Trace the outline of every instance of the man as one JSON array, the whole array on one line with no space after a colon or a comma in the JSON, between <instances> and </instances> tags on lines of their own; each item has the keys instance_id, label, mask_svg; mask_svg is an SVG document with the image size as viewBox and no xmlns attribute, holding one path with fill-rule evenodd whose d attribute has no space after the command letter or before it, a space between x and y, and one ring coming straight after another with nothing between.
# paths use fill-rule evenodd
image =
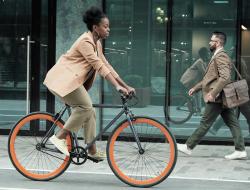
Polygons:
<instances>
[{"instance_id":1,"label":"man","mask_svg":"<svg viewBox=\"0 0 250 190\"><path fill-rule=\"evenodd\" d=\"M222 32L213 32L210 42L209 41L210 50L214 53L209 63L204 76L202 80L192 88L189 91L189 95L192 96L196 92L202 90L204 100L206 104L205 106L205 110L200 122L200 125L188 139L185 144L177 144L178 150L190 156L193 148L198 144L201 139L208 131L218 116L221 115L224 121L230 129L234 139L235 151L231 154L225 156L225 159L231 160L238 159L243 159L247 158L247 154L245 150L244 140L242 136L240 127L236 116L233 109L230 109L223 107L222 102L221 92L224 86L229 83L231 78L231 74L232 64L230 59L223 48L226 42L226 35Z\"/></svg>"},{"instance_id":2,"label":"man","mask_svg":"<svg viewBox=\"0 0 250 190\"><path fill-rule=\"evenodd\" d=\"M239 106L239 110L238 110L246 119L248 126L249 135L245 137L249 138L250 136L250 101L248 101L248 102ZM242 57L240 61L241 70L240 68L242 78L246 79L247 82L249 87L248 90L249 95L250 93L250 79L249 70L245 61ZM222 118L220 117L209 130L210 133L214 135L216 135L218 131L223 125L224 123ZM234 64L236 65L236 51L234 47L232 47L229 51L229 53L233 63Z\"/></svg>"}]
</instances>

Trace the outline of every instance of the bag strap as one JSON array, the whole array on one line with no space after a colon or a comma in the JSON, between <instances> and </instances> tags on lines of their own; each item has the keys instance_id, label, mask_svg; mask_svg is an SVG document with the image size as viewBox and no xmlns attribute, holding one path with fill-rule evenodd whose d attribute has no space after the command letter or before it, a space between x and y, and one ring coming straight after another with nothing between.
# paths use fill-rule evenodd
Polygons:
<instances>
[{"instance_id":1,"label":"bag strap","mask_svg":"<svg viewBox=\"0 0 250 190\"><path fill-rule=\"evenodd\" d=\"M233 62L232 64L234 69L241 81L243 79L241 75L234 64ZM219 73L218 70L217 62L215 58L214 57L214 61L216 66L214 66L216 71L218 71L216 72L217 78L219 77L218 73Z\"/></svg>"}]
</instances>

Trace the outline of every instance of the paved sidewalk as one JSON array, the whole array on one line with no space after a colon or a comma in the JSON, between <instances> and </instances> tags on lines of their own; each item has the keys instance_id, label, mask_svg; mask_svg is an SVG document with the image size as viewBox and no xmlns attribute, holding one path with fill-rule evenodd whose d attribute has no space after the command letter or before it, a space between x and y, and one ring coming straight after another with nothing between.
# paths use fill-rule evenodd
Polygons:
<instances>
[{"instance_id":1,"label":"paved sidewalk","mask_svg":"<svg viewBox=\"0 0 250 190\"><path fill-rule=\"evenodd\" d=\"M169 178L199 179L210 180L220 180L239 181L243 182L250 183L250 147L246 147L248 155L248 160L237 160L229 161L224 159L224 155L225 155L234 151L234 146L221 146L215 145L211 146L207 145L198 145L194 150L192 156L187 156L181 153L178 154L178 158L176 166ZM79 173L100 173L113 174L109 167L107 161L102 162L97 164L90 161L86 161L85 165L77 166L72 164L66 172ZM0 169L14 169L8 157L7 144L7 136L0 136ZM98 146L105 149L106 145L106 142L98 142Z\"/></svg>"}]
</instances>

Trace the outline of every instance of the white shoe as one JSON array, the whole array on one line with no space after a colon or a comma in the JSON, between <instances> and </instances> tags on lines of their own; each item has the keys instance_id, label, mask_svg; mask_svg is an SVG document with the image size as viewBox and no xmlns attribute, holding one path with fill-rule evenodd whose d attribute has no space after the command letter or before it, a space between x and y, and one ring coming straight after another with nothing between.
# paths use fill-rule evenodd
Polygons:
<instances>
[{"instance_id":1,"label":"white shoe","mask_svg":"<svg viewBox=\"0 0 250 190\"><path fill-rule=\"evenodd\" d=\"M227 155L225 157L225 159L230 160L242 159L246 159L247 157L247 152L245 151L236 151L232 153L233 154Z\"/></svg>"},{"instance_id":2,"label":"white shoe","mask_svg":"<svg viewBox=\"0 0 250 190\"><path fill-rule=\"evenodd\" d=\"M70 154L68 150L67 144L65 139L61 139L57 138L54 134L53 136L49 138L50 142L60 151L67 156L71 155Z\"/></svg>"},{"instance_id":3,"label":"white shoe","mask_svg":"<svg viewBox=\"0 0 250 190\"><path fill-rule=\"evenodd\" d=\"M192 151L188 148L186 144L181 144L177 143L177 147L178 151L179 151L187 155L191 155L192 153Z\"/></svg>"}]
</instances>

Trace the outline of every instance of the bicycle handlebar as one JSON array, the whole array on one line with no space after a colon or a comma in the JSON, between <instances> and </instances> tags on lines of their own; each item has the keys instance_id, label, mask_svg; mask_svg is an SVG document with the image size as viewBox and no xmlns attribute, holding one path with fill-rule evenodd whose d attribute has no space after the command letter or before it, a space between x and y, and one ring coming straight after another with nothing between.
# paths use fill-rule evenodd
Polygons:
<instances>
[{"instance_id":1,"label":"bicycle handlebar","mask_svg":"<svg viewBox=\"0 0 250 190\"><path fill-rule=\"evenodd\" d=\"M137 98L134 92L132 92L127 95L125 95L122 91L122 90L117 91L120 93L121 98L124 98L125 100L129 100L133 98L136 98L137 100Z\"/></svg>"},{"instance_id":2,"label":"bicycle handlebar","mask_svg":"<svg viewBox=\"0 0 250 190\"><path fill-rule=\"evenodd\" d=\"M136 93L132 92L127 95L126 95L120 91L119 92L121 97L122 103L124 106L128 101L129 100L133 99L132 98L136 99L136 101L133 105L129 105L132 107L138 103L138 97L134 94Z\"/></svg>"}]
</instances>

